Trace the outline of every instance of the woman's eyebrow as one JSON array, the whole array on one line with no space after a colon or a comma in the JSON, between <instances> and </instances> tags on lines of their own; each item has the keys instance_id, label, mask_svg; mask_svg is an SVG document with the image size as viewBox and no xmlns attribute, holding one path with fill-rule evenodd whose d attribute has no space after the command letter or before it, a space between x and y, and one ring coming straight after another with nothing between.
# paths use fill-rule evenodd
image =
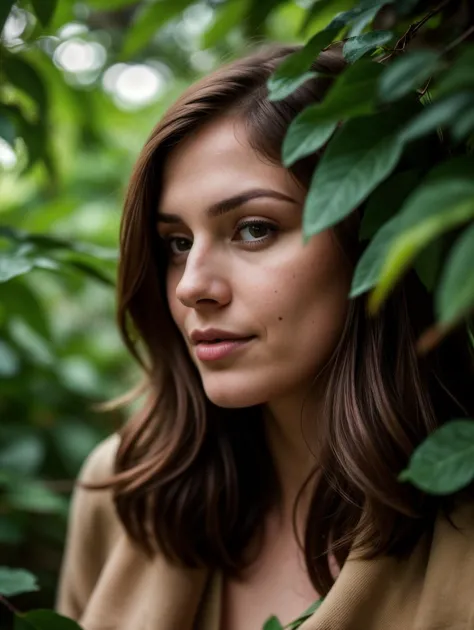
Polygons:
<instances>
[{"instance_id":1,"label":"woman's eyebrow","mask_svg":"<svg viewBox=\"0 0 474 630\"><path fill-rule=\"evenodd\" d=\"M273 189L263 189L259 188L249 190L217 202L209 207L206 211L206 215L210 218L219 216L231 211L243 205L249 201L258 198L266 197L286 201L297 204L300 203L291 197ZM178 223L182 221L181 216L174 214L170 214L158 212L156 221L166 223Z\"/></svg>"}]
</instances>

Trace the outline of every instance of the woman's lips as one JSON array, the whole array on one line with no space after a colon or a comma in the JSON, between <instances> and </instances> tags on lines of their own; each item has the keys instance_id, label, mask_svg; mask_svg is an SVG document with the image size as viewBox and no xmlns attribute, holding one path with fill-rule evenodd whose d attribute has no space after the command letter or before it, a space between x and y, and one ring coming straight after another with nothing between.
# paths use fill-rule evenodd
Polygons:
<instances>
[{"instance_id":1,"label":"woman's lips","mask_svg":"<svg viewBox=\"0 0 474 630\"><path fill-rule=\"evenodd\" d=\"M217 342L199 342L196 347L195 352L198 359L202 361L212 361L222 359L245 346L255 338L254 336L240 339L230 339Z\"/></svg>"}]
</instances>

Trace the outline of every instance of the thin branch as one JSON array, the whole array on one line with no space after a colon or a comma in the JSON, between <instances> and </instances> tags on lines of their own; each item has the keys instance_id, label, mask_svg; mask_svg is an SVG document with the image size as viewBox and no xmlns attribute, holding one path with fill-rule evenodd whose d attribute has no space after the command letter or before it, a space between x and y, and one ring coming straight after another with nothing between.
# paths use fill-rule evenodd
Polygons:
<instances>
[{"instance_id":1,"label":"thin branch","mask_svg":"<svg viewBox=\"0 0 474 630\"><path fill-rule=\"evenodd\" d=\"M22 613L12 605L4 596L0 595L0 602L14 614L17 615Z\"/></svg>"},{"instance_id":2,"label":"thin branch","mask_svg":"<svg viewBox=\"0 0 474 630\"><path fill-rule=\"evenodd\" d=\"M452 42L444 49L443 54L449 51L455 47L467 38L470 34L474 33L474 25L473 25L463 33L456 39Z\"/></svg>"},{"instance_id":3,"label":"thin branch","mask_svg":"<svg viewBox=\"0 0 474 630\"><path fill-rule=\"evenodd\" d=\"M443 0L439 4L430 11L420 20L410 26L397 42L393 50L385 57L380 60L382 63L390 58L395 54L404 50L409 42L426 22L445 8L452 0Z\"/></svg>"}]
</instances>

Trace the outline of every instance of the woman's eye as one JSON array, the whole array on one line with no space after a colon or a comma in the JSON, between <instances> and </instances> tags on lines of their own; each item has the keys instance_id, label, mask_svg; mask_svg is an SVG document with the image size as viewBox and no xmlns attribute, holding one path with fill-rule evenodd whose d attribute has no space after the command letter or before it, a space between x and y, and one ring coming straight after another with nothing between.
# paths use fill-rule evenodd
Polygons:
<instances>
[{"instance_id":1,"label":"woman's eye","mask_svg":"<svg viewBox=\"0 0 474 630\"><path fill-rule=\"evenodd\" d=\"M278 229L271 223L258 221L260 222L249 222L239 227L238 232L241 237L240 240L244 242L253 242L266 240L268 238Z\"/></svg>"},{"instance_id":2,"label":"woman's eye","mask_svg":"<svg viewBox=\"0 0 474 630\"><path fill-rule=\"evenodd\" d=\"M191 242L187 238L183 237L169 237L167 240L167 244L169 249L173 255L179 255L185 253L189 250L191 246Z\"/></svg>"}]
</instances>

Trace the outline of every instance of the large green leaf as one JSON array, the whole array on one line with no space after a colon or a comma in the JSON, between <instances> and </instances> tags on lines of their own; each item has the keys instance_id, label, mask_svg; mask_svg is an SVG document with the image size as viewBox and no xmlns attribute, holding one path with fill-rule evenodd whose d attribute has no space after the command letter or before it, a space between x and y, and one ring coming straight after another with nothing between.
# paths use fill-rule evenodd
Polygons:
<instances>
[{"instance_id":1,"label":"large green leaf","mask_svg":"<svg viewBox=\"0 0 474 630\"><path fill-rule=\"evenodd\" d=\"M47 26L50 22L52 18L55 11L57 0L31 0L35 13L41 23L43 27Z\"/></svg>"},{"instance_id":2,"label":"large green leaf","mask_svg":"<svg viewBox=\"0 0 474 630\"><path fill-rule=\"evenodd\" d=\"M445 264L435 298L436 312L438 321L444 324L454 323L474 308L474 224L472 224L459 238L453 247Z\"/></svg>"},{"instance_id":3,"label":"large green leaf","mask_svg":"<svg viewBox=\"0 0 474 630\"><path fill-rule=\"evenodd\" d=\"M15 626L14 630L82 630L80 626L74 621L56 613L51 610L33 610L23 614L17 614L15 618Z\"/></svg>"},{"instance_id":4,"label":"large green leaf","mask_svg":"<svg viewBox=\"0 0 474 630\"><path fill-rule=\"evenodd\" d=\"M269 16L277 7L285 2L285 0L250 0L250 4L246 12L244 21L243 22L246 36L249 38L261 37L265 35L265 27L267 19Z\"/></svg>"},{"instance_id":5,"label":"large green leaf","mask_svg":"<svg viewBox=\"0 0 474 630\"><path fill-rule=\"evenodd\" d=\"M397 100L419 87L440 67L440 58L437 52L430 50L418 50L411 52L405 53L396 59L387 66L380 79L379 86L379 96L381 100L388 102Z\"/></svg>"},{"instance_id":6,"label":"large green leaf","mask_svg":"<svg viewBox=\"0 0 474 630\"><path fill-rule=\"evenodd\" d=\"M0 34L2 31L5 23L10 13L12 7L15 2L15 0L3 0L0 4Z\"/></svg>"},{"instance_id":7,"label":"large green leaf","mask_svg":"<svg viewBox=\"0 0 474 630\"><path fill-rule=\"evenodd\" d=\"M375 96L378 78L383 70L380 65L367 61L362 61L348 67L336 80L322 103L317 103L308 107L294 118L288 129L283 143L282 152L283 162L287 167L299 159L314 152L323 146L329 138L340 120L371 113L375 106Z\"/></svg>"},{"instance_id":8,"label":"large green leaf","mask_svg":"<svg viewBox=\"0 0 474 630\"><path fill-rule=\"evenodd\" d=\"M417 188L407 200L398 216L398 230L386 254L377 284L370 298L370 308L376 310L421 250L446 231L453 229L474 218L474 180L471 175L474 170L474 160L465 158L465 160L454 160L440 169L435 169L435 173L441 172L439 179L432 175L428 178L426 183ZM452 170L452 165L460 165L461 171L457 172ZM450 171L451 177L446 176ZM466 168L473 170L466 172Z\"/></svg>"},{"instance_id":9,"label":"large green leaf","mask_svg":"<svg viewBox=\"0 0 474 630\"><path fill-rule=\"evenodd\" d=\"M436 90L439 95L455 91L461 91L474 88L474 75L473 71L474 63L474 46L472 44L463 49L461 53L451 67L447 69L439 79Z\"/></svg>"},{"instance_id":10,"label":"large green leaf","mask_svg":"<svg viewBox=\"0 0 474 630\"><path fill-rule=\"evenodd\" d=\"M195 0L174 0L170 2L166 0L156 0L153 2L149 3L138 9L136 16L126 35L122 52L122 57L127 58L134 56L149 44L152 38L162 26L172 19L178 16L185 8L191 4Z\"/></svg>"},{"instance_id":11,"label":"large green leaf","mask_svg":"<svg viewBox=\"0 0 474 630\"><path fill-rule=\"evenodd\" d=\"M303 225L305 237L309 237L336 224L344 218L364 200L391 172L399 161L404 147L396 132L412 110L411 105L405 107L399 106L395 110L350 120L340 128L330 142L313 176L305 204Z\"/></svg>"},{"instance_id":12,"label":"large green leaf","mask_svg":"<svg viewBox=\"0 0 474 630\"><path fill-rule=\"evenodd\" d=\"M312 64L321 50L330 44L337 35L340 29L335 28L323 30L312 37L302 49L293 53L283 60L269 78L267 82L267 86L269 91L269 100L273 101L277 101L285 98L310 78L314 77L317 73L309 70Z\"/></svg>"},{"instance_id":13,"label":"large green leaf","mask_svg":"<svg viewBox=\"0 0 474 630\"><path fill-rule=\"evenodd\" d=\"M358 3L354 0L315 0L308 12L300 30L305 31L310 24L314 28L315 22L320 28L320 24L326 20L331 20L328 27L336 27L341 28L351 24L360 19L368 12L373 15L369 19L374 17L373 13L375 9L380 9L383 5L392 3L395 0L362 0Z\"/></svg>"},{"instance_id":14,"label":"large green leaf","mask_svg":"<svg viewBox=\"0 0 474 630\"><path fill-rule=\"evenodd\" d=\"M392 32L384 30L376 30L363 34L348 38L345 42L343 48L343 53L344 57L349 63L353 63L370 51L372 51L381 46L390 42L394 38L394 34Z\"/></svg>"},{"instance_id":15,"label":"large green leaf","mask_svg":"<svg viewBox=\"0 0 474 630\"><path fill-rule=\"evenodd\" d=\"M415 451L406 470L402 471L399 476L400 481L408 481L425 492L437 495L451 494L465 487L474 479L474 421L467 419L458 419L445 424L430 435Z\"/></svg>"},{"instance_id":16,"label":"large green leaf","mask_svg":"<svg viewBox=\"0 0 474 630\"><path fill-rule=\"evenodd\" d=\"M474 91L472 92L464 92L452 94L440 100L428 105L401 130L401 135L404 142L408 142L433 132L438 128L447 126L453 124L465 112L470 113L474 108Z\"/></svg>"},{"instance_id":17,"label":"large green leaf","mask_svg":"<svg viewBox=\"0 0 474 630\"><path fill-rule=\"evenodd\" d=\"M9 597L28 592L37 591L39 590L36 577L32 574L22 569L15 569L7 567L0 567L0 596Z\"/></svg>"}]
</instances>

